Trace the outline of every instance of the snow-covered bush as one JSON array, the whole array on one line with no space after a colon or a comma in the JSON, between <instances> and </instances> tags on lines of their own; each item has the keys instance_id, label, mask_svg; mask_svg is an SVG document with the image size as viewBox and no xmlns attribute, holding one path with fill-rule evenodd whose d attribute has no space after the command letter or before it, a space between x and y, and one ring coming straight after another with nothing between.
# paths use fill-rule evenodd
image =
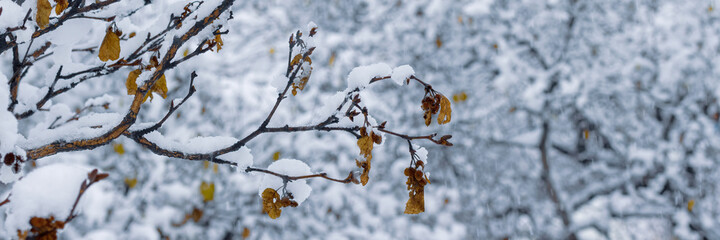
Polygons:
<instances>
[{"instance_id":1,"label":"snow-covered bush","mask_svg":"<svg viewBox=\"0 0 720 240\"><path fill-rule=\"evenodd\" d=\"M424 90L424 96L416 100L416 117L423 119L425 125L450 123L452 113L450 100L418 77L409 65L394 67L383 63L360 66L349 72L344 90L316 102L318 91L308 91L315 67L312 54L320 47L315 38L319 28L312 22L304 29L289 33L287 58L267 65L277 66L262 81L246 78L230 81L221 80L239 76L223 76L224 68L236 68L239 59L255 58L227 45L248 44L254 39L233 39L236 24L248 17L231 11L234 0L170 1L111 0L94 2L58 0L51 3L47 0L13 2L2 0L0 7L0 53L5 64L0 74L3 83L0 89L0 157L4 160L0 170L0 179L6 186L4 227L0 232L6 237L25 239L54 239L61 232L70 238L153 238L167 236L191 237L200 234L212 238L235 235L234 229L219 233L214 221L230 224L224 217L236 216L233 229L245 211L252 211L245 204L232 201L239 194L252 194L248 189L258 187L263 213L274 219L280 217L283 207L298 207L309 197L312 189L307 180L315 179L338 183L371 184L373 148L381 146L387 137L396 137L408 144L405 173L408 195L404 213L415 214L425 212L424 187L431 182L425 166L428 151L413 142L424 142L451 147L450 135L408 135L395 130L402 122L376 120L372 113L376 104L396 96L372 95L371 88L377 85L412 85L398 91ZM248 147L263 136L281 133L298 134L302 132L334 133L352 138L354 159L335 159L344 169L312 170L313 160L280 159L280 151L274 154L274 162L266 168L256 166L251 149L274 147L270 144ZM298 149L315 145L337 148L331 139L311 141L297 141ZM315 109L299 112L280 107L289 101ZM80 151L97 151L112 143L112 157ZM204 104L199 112L183 112L181 106L192 105ZM130 229L124 237L108 234L121 229ZM236 215L221 214L226 209L235 209ZM223 55L200 61L202 55ZM239 234L246 238L250 229L243 228ZM260 184L251 180L262 174ZM147 163L153 167L133 166ZM239 98L240 103L225 98Z\"/></svg>"}]
</instances>

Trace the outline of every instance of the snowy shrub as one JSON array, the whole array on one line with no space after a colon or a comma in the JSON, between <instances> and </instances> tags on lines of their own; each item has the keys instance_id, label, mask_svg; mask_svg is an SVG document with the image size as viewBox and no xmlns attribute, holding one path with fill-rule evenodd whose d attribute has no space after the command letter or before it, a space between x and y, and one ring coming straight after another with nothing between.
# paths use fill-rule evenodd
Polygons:
<instances>
[{"instance_id":1,"label":"snowy shrub","mask_svg":"<svg viewBox=\"0 0 720 240\"><path fill-rule=\"evenodd\" d=\"M0 169L0 180L8 186L5 202L4 236L23 239L54 239L79 216L87 215L78 223L91 239L119 227L131 230L126 238L151 238L168 234L188 237L196 234L197 227L187 227L190 220L196 223L224 217L217 206L230 206L229 195L258 184L236 174L263 175L258 189L263 212L273 219L280 217L283 207L299 207L313 191L307 181L317 179L340 183L370 184L373 148L381 145L386 137L396 137L408 143L410 165L405 171L409 198L404 213L417 214L425 211L424 186L430 183L425 166L427 151L412 142L421 141L452 147L449 135L407 135L391 129L403 124L377 120L371 113L374 109L366 103L382 97L368 94L372 86L392 82L422 89L425 95L421 102L425 125L449 123L451 119L451 101L417 76L409 65L394 68L383 63L358 67L349 72L345 89L323 101L306 103L312 81L314 51L319 47L314 38L320 29L313 23L290 34L286 61L284 71L261 82L242 81L233 86L212 85L219 75L205 76L194 71L217 63L233 68L239 58L254 58L246 54L228 51L227 43L232 36L233 0L170 1L109 0L96 2L57 0L51 3L47 0L12 2L5 0L1 4L0 49L7 67L0 74L4 83L0 89L0 120L0 156L4 161ZM311 170L312 160L279 159L279 151L267 168L257 167L249 144L264 134L301 132L329 132L351 136L359 152L353 160L344 160L356 166L343 174ZM202 107L201 113L181 113L181 106L191 103L196 92L233 97L260 93L258 102L274 98L274 103L254 108L252 102L234 103L220 102ZM309 119L299 122L278 118L281 104L289 101L318 106ZM155 172L142 179L137 169L121 161L157 162L159 157L173 161L198 161L204 165L158 165L145 171ZM111 143L115 155L135 155L110 161L83 159L71 152L101 149ZM221 129L245 120L245 133L237 138L223 133ZM204 113L215 110L241 113L242 119L227 119ZM143 195L148 193L164 199L165 204L148 207ZM194 59L207 54L223 55L222 62L203 62ZM125 185L122 192L111 184L91 186L106 178ZM214 175L182 174L185 170L200 172L211 167ZM178 168L171 176L163 176L163 167ZM113 204L130 205L139 202L137 208L112 208ZM65 233L69 237L79 237L77 227ZM181 182L161 184L146 182L163 182L184 177ZM134 224L137 217L156 224ZM224 125L214 129L203 125L216 122ZM197 186L195 195L182 182ZM134 195L124 203L115 197ZM318 140L301 144L328 144ZM137 171L131 176L124 175L130 169ZM127 222L121 226L111 224L116 221ZM107 224L109 215L118 217ZM249 229L243 229L242 236L247 237ZM103 157L91 154L87 158Z\"/></svg>"}]
</instances>

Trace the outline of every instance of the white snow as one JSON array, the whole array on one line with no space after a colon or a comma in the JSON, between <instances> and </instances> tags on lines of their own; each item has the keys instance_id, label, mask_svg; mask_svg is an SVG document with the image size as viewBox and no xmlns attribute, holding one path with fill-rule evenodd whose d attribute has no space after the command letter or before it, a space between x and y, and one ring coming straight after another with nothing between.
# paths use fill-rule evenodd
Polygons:
<instances>
[{"instance_id":1,"label":"white snow","mask_svg":"<svg viewBox=\"0 0 720 240\"><path fill-rule=\"evenodd\" d=\"M82 139L94 138L106 133L121 122L124 115L116 113L96 113L82 117L77 120L69 122L59 127L52 129L47 129L41 125L36 126L36 128L32 129L28 135L28 140L20 145L26 149L39 147L45 145L58 141L72 141Z\"/></svg>"},{"instance_id":2,"label":"white snow","mask_svg":"<svg viewBox=\"0 0 720 240\"><path fill-rule=\"evenodd\" d=\"M407 65L403 65L393 69L391 77L393 81L394 81L399 85L404 85L406 80L415 74L414 70L411 66Z\"/></svg>"},{"instance_id":3,"label":"white snow","mask_svg":"<svg viewBox=\"0 0 720 240\"><path fill-rule=\"evenodd\" d=\"M22 172L18 173L14 173L12 169L12 166L7 166L3 164L0 168L0 182L4 183L5 184L10 183L16 181L22 176Z\"/></svg>"},{"instance_id":4,"label":"white snow","mask_svg":"<svg viewBox=\"0 0 720 240\"><path fill-rule=\"evenodd\" d=\"M426 165L427 163L427 157L428 151L424 147L420 147L417 145L413 144L413 148L417 150L415 150L416 152L414 153L418 156L419 160L423 161Z\"/></svg>"},{"instance_id":5,"label":"white snow","mask_svg":"<svg viewBox=\"0 0 720 240\"><path fill-rule=\"evenodd\" d=\"M327 97L323 100L324 106L317 110L313 117L313 121L317 122L318 121L322 121L326 119L330 116L335 114L339 111L337 109L340 105L345 100L346 92L340 91L333 95L334 96Z\"/></svg>"},{"instance_id":6,"label":"white snow","mask_svg":"<svg viewBox=\"0 0 720 240\"><path fill-rule=\"evenodd\" d=\"M348 83L348 89L365 88L370 82L372 78L377 77L382 77L390 75L393 72L390 66L384 63L375 64L357 67L352 70L349 74L347 79Z\"/></svg>"},{"instance_id":7,"label":"white snow","mask_svg":"<svg viewBox=\"0 0 720 240\"><path fill-rule=\"evenodd\" d=\"M162 148L174 151L180 151L185 153L196 154L209 153L221 149L229 147L238 141L236 138L230 137L197 137L181 141L171 139L163 135L157 131L154 131L145 135L148 140Z\"/></svg>"},{"instance_id":8,"label":"white snow","mask_svg":"<svg viewBox=\"0 0 720 240\"><path fill-rule=\"evenodd\" d=\"M248 167L253 165L253 156L250 149L244 146L239 149L239 150L221 155L217 157L219 159L232 162L237 163L237 167L242 170Z\"/></svg>"},{"instance_id":9,"label":"white snow","mask_svg":"<svg viewBox=\"0 0 720 240\"><path fill-rule=\"evenodd\" d=\"M0 0L0 8L2 8L2 14L0 18L0 33L4 33L7 28L16 27L20 26L22 24L22 20L26 13L26 11L23 11L21 7L14 2L10 0Z\"/></svg>"},{"instance_id":10,"label":"white snow","mask_svg":"<svg viewBox=\"0 0 720 240\"><path fill-rule=\"evenodd\" d=\"M490 8L493 2L492 0L480 0L478 1L474 1L463 8L463 12L468 15L474 16L486 14L490 12Z\"/></svg>"},{"instance_id":11,"label":"white snow","mask_svg":"<svg viewBox=\"0 0 720 240\"><path fill-rule=\"evenodd\" d=\"M54 164L39 168L33 171L13 185L11 192L7 218L5 224L5 230L9 232L15 232L15 230L27 230L31 228L29 222L30 218L35 217L46 218L52 216L59 220L64 220L70 213L72 207L78 195L82 182L87 179L87 173L91 170L85 167L61 164Z\"/></svg>"},{"instance_id":12,"label":"white snow","mask_svg":"<svg viewBox=\"0 0 720 240\"><path fill-rule=\"evenodd\" d=\"M290 159L281 159L271 163L267 170L286 175L293 177L298 176L309 175L313 174L309 166L300 160ZM312 190L310 186L306 184L306 180L297 180L289 182L285 190L294 196L293 200L300 204L309 196ZM277 190L280 195L283 192L279 190L283 185L282 179L273 175L265 174L262 178L258 194L262 197L262 192L267 188L271 188Z\"/></svg>"},{"instance_id":13,"label":"white snow","mask_svg":"<svg viewBox=\"0 0 720 240\"><path fill-rule=\"evenodd\" d=\"M289 79L283 75L278 73L278 74L273 75L272 79L270 82L271 86L275 88L277 91L277 93L281 93L284 89L286 86Z\"/></svg>"},{"instance_id":14,"label":"white snow","mask_svg":"<svg viewBox=\"0 0 720 240\"><path fill-rule=\"evenodd\" d=\"M85 102L85 107L92 106L102 106L102 105L111 103L114 99L115 98L107 94L102 95L102 96L90 99Z\"/></svg>"},{"instance_id":15,"label":"white snow","mask_svg":"<svg viewBox=\"0 0 720 240\"><path fill-rule=\"evenodd\" d=\"M10 98L9 95L9 88L7 84L8 80L7 77L0 72L0 84L0 94L0 107L0 117L0 138L0 154L9 152L13 150L17 139L17 130L18 125L16 119L12 113L8 112L6 106L8 106Z\"/></svg>"}]
</instances>

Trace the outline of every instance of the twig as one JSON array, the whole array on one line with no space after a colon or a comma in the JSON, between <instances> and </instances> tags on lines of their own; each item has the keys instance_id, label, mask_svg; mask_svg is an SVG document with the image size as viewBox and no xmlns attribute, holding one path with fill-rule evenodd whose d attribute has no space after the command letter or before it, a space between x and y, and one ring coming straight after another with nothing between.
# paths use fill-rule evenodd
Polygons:
<instances>
[{"instance_id":1,"label":"twig","mask_svg":"<svg viewBox=\"0 0 720 240\"><path fill-rule=\"evenodd\" d=\"M286 182L297 180L312 178L321 178L332 181L346 184L352 182L352 172L348 178L342 180L328 177L326 173L321 173L309 175L295 176L291 176L278 173L269 170L249 167L248 166L245 170L247 173L255 171L264 173L279 177L283 179L285 183Z\"/></svg>"},{"instance_id":2,"label":"twig","mask_svg":"<svg viewBox=\"0 0 720 240\"><path fill-rule=\"evenodd\" d=\"M187 94L181 101L178 105L174 105L174 101L171 101L170 105L170 109L168 112L159 122L152 126L145 129L133 132L134 135L142 136L148 133L156 130L160 128L169 117L193 95L196 90L193 84L194 80L198 75L193 71L191 74L190 86Z\"/></svg>"}]
</instances>

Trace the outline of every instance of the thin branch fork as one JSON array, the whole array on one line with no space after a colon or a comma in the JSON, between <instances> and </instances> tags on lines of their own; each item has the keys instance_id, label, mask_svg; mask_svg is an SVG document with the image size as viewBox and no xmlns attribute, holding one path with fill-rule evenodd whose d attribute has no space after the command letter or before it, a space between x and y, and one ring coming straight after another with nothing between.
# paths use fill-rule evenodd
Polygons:
<instances>
[{"instance_id":1,"label":"thin branch fork","mask_svg":"<svg viewBox=\"0 0 720 240\"><path fill-rule=\"evenodd\" d=\"M434 143L439 145L452 146L452 144L446 141L452 137L451 135L447 135L443 136L439 139L437 140L433 138L437 136L437 133L429 134L430 135L416 136L411 136L394 132L383 128L377 128L377 130L382 132L396 136L409 141L420 139L423 139L428 140Z\"/></svg>"},{"instance_id":2,"label":"thin branch fork","mask_svg":"<svg viewBox=\"0 0 720 240\"><path fill-rule=\"evenodd\" d=\"M45 96L35 104L37 109L41 108L50 100L55 97L72 89L84 81L94 78L106 75L111 74L117 71L123 66L131 66L140 64L140 60L138 58L149 51L159 47L160 41L165 34L176 27L180 23L185 20L187 16L179 17L175 20L171 20L163 31L153 36L148 35L145 41L134 51L126 59L122 59L111 65L102 64L102 65L66 75L58 75L54 81L53 85L49 89ZM88 74L92 73L91 75L83 76L77 82L72 82L69 86L59 89L55 89L54 86L58 79L70 79L82 74ZM190 58L205 52L207 51L207 49L196 54L193 54L168 65L167 69L173 68L180 63ZM29 117L36 112L32 110L28 110L28 111L15 115L17 119L23 119ZM77 51L94 51L94 48L88 48L86 49L80 49ZM35 60L36 61L48 55L47 54ZM19 62L15 65L20 65Z\"/></svg>"},{"instance_id":3,"label":"thin branch fork","mask_svg":"<svg viewBox=\"0 0 720 240\"><path fill-rule=\"evenodd\" d=\"M285 182L290 182L296 180L306 179L313 178L321 178L332 181L346 184L352 182L352 177L353 175L351 171L350 175L345 179L337 179L328 177L326 173L321 173L308 175L296 176L291 176L278 173L269 170L249 167L244 170L248 173L251 172L260 172L272 175L281 178Z\"/></svg>"},{"instance_id":4,"label":"thin branch fork","mask_svg":"<svg viewBox=\"0 0 720 240\"><path fill-rule=\"evenodd\" d=\"M196 35L203 29L208 26L233 4L234 0L224 0L221 4L212 11L208 16L201 20L196 22L193 27L180 37L175 38L164 57L161 64L156 69L151 78L138 88L128 112L119 124L106 133L98 137L78 140L71 142L58 141L35 149L31 149L27 151L27 156L29 160L33 160L63 152L91 149L104 145L126 132L128 128L134 124L145 98L151 88L169 68L169 63L174 57L181 45L188 41L192 37Z\"/></svg>"}]
</instances>

